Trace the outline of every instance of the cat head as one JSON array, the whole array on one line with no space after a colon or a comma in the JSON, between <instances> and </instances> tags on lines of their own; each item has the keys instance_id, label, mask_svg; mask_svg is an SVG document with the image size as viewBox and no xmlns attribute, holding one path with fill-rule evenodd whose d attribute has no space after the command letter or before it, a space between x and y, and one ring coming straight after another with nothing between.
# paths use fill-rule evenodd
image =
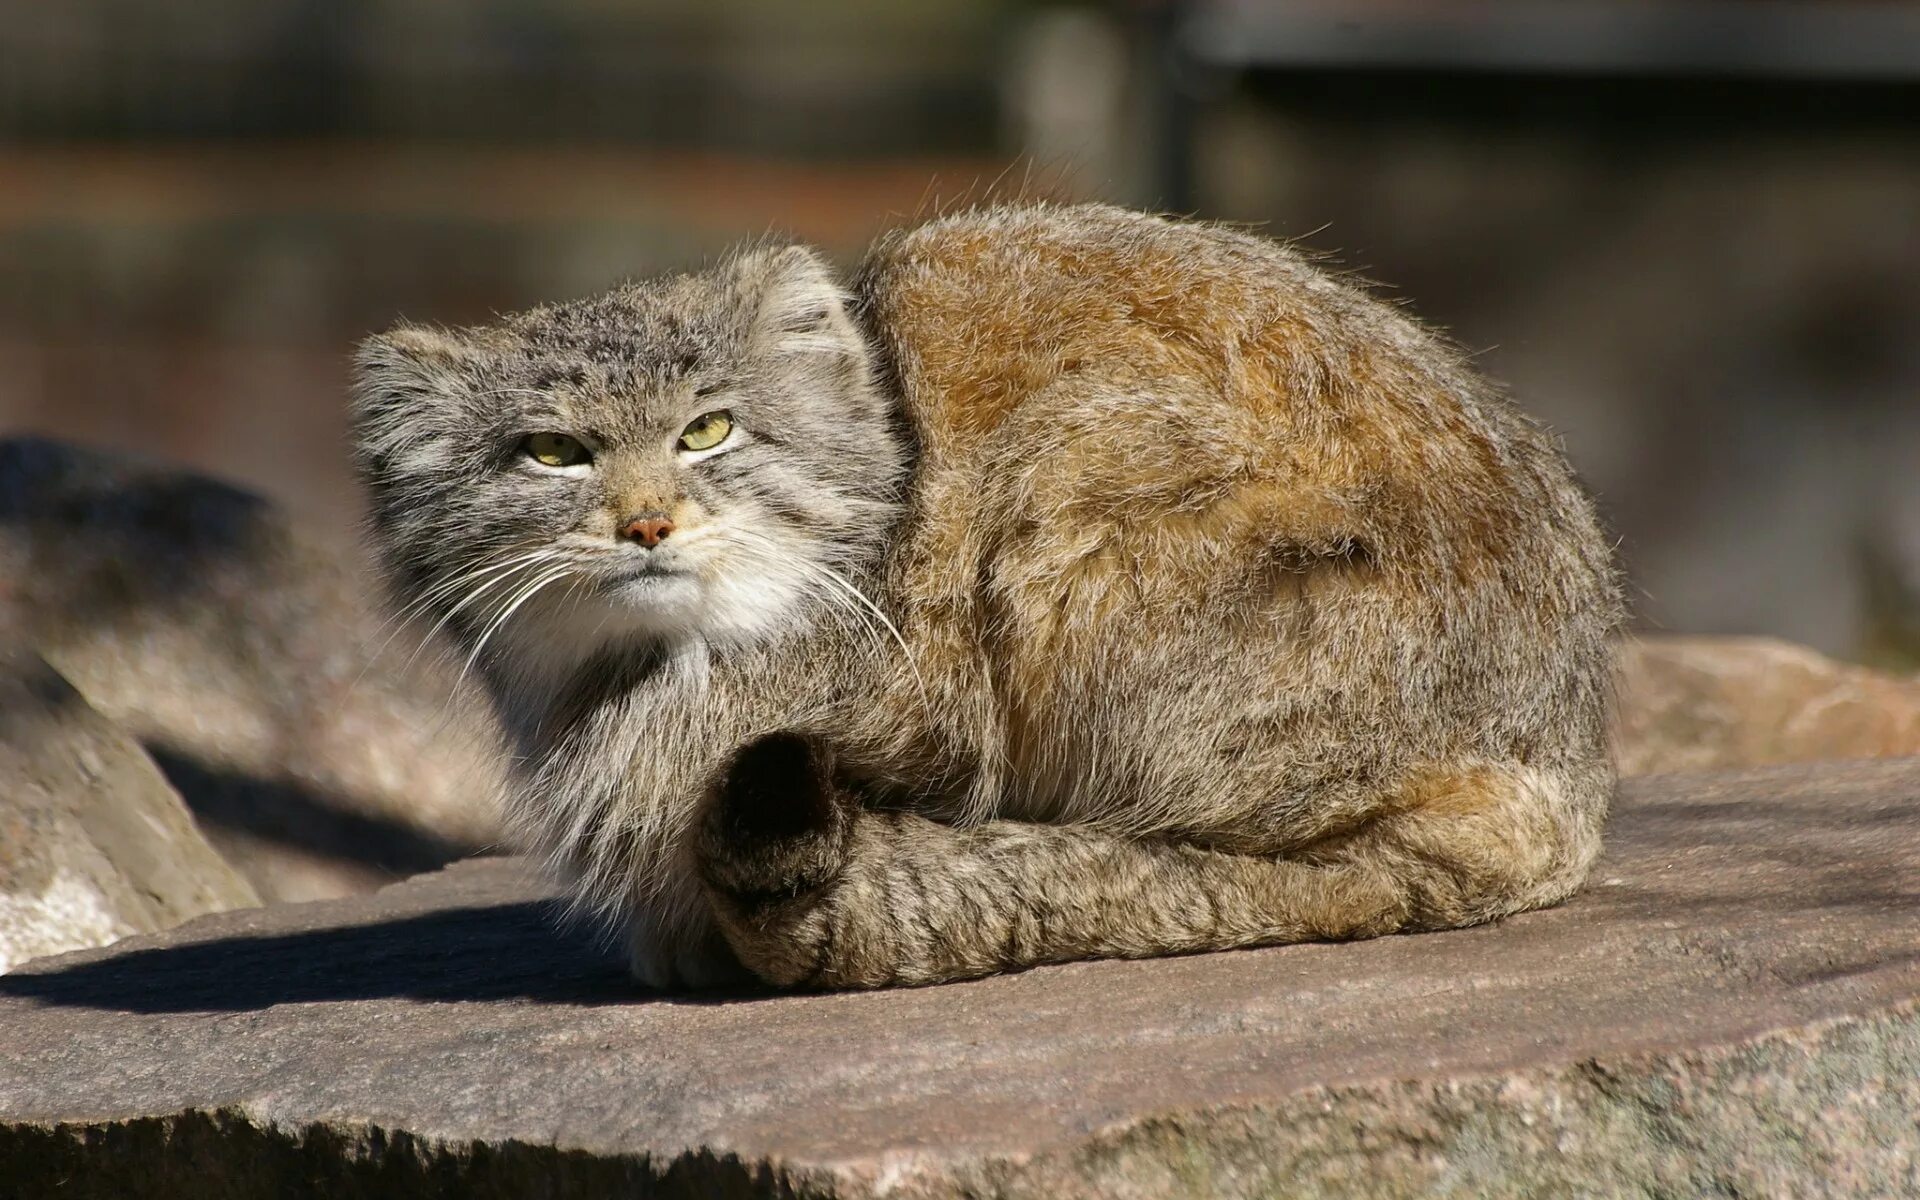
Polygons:
<instances>
[{"instance_id":1,"label":"cat head","mask_svg":"<svg viewBox=\"0 0 1920 1200\"><path fill-rule=\"evenodd\" d=\"M896 414L876 386L871 354L826 266L806 248L745 250L708 272L629 285L599 297L531 310L487 327L449 330L404 326L365 341L358 354L353 413L358 466L369 493L373 533L402 601L453 629L492 676L563 668L623 643L747 644L803 625L814 606L833 603L834 575L874 555L893 521L908 453Z\"/></svg>"}]
</instances>

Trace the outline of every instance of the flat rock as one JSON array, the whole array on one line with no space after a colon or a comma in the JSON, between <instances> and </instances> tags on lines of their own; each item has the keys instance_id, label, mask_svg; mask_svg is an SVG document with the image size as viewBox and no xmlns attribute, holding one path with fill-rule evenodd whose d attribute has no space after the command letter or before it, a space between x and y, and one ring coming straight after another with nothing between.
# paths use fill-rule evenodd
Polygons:
<instances>
[{"instance_id":1,"label":"flat rock","mask_svg":"<svg viewBox=\"0 0 1920 1200\"><path fill-rule=\"evenodd\" d=\"M1772 638L1665 636L1631 641L1623 650L1616 745L1620 769L1626 776L1825 760L1920 755L1920 677L1892 674L1834 660L1810 649Z\"/></svg>"},{"instance_id":2,"label":"flat rock","mask_svg":"<svg viewBox=\"0 0 1920 1200\"><path fill-rule=\"evenodd\" d=\"M88 705L82 696L43 660L16 649L0 652L0 974L33 957L110 943L129 934L166 929L195 916L260 902L253 889L203 839L190 813L140 747Z\"/></svg>"},{"instance_id":3,"label":"flat rock","mask_svg":"<svg viewBox=\"0 0 1920 1200\"><path fill-rule=\"evenodd\" d=\"M44 654L100 711L140 740L188 803L213 842L270 899L315 899L367 891L475 852L493 843L501 768L491 717L425 631L395 624L354 552L308 536L296 514L226 484L190 472L39 439L0 440L0 629Z\"/></svg>"},{"instance_id":4,"label":"flat rock","mask_svg":"<svg viewBox=\"0 0 1920 1200\"><path fill-rule=\"evenodd\" d=\"M862 994L673 996L640 992L583 934L554 931L546 892L516 860L470 862L360 899L221 914L174 931L42 962L0 980L0 1193L24 1196L588 1196L1197 1197L1201 1196L1920 1195L1920 759L1651 778L1627 784L1593 885L1568 905L1475 930L1146 961L1072 964L944 987Z\"/></svg>"}]
</instances>

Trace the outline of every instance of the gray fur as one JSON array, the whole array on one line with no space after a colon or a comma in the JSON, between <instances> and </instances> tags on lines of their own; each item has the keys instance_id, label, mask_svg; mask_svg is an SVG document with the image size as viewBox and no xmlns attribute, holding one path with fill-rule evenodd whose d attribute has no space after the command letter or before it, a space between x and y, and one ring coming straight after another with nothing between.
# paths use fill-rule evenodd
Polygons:
<instances>
[{"instance_id":1,"label":"gray fur","mask_svg":"<svg viewBox=\"0 0 1920 1200\"><path fill-rule=\"evenodd\" d=\"M935 981L1073 957L1154 954L1473 923L1564 898L1592 862L1613 778L1604 737L1617 587L1605 541L1555 445L1414 323L1259 237L1108 209L1034 206L956 215L882 241L861 269L852 304L809 251L751 248L710 272L648 283L465 331L399 329L363 347L354 418L378 542L402 599L448 622L484 674L520 748L515 817L592 909L625 930L636 975L654 985L718 983L746 969L776 983L840 987ZM639 510L672 512L680 529L665 545L691 580L621 590L641 551L616 533ZM534 431L571 432L598 448L592 470L565 476L530 468L515 447ZM738 448L691 462L672 442L693 415L721 407L738 418Z\"/></svg>"}]
</instances>

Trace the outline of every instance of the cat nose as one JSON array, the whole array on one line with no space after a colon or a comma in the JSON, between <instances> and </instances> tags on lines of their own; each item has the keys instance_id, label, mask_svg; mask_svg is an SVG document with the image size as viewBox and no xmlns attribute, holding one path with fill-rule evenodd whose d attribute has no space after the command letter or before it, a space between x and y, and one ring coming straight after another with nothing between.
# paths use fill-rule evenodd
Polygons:
<instances>
[{"instance_id":1,"label":"cat nose","mask_svg":"<svg viewBox=\"0 0 1920 1200\"><path fill-rule=\"evenodd\" d=\"M664 514L652 513L633 517L620 530L621 536L651 549L667 539L676 527L673 521Z\"/></svg>"}]
</instances>

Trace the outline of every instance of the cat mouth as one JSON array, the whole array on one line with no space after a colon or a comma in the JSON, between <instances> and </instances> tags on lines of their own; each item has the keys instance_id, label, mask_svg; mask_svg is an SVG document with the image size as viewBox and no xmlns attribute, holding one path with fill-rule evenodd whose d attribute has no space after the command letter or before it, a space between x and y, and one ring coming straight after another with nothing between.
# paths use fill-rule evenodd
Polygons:
<instances>
[{"instance_id":1,"label":"cat mouth","mask_svg":"<svg viewBox=\"0 0 1920 1200\"><path fill-rule=\"evenodd\" d=\"M649 561L625 566L617 572L605 577L602 587L604 593L629 600L655 601L698 585L699 577L685 564L673 564Z\"/></svg>"},{"instance_id":2,"label":"cat mouth","mask_svg":"<svg viewBox=\"0 0 1920 1200\"><path fill-rule=\"evenodd\" d=\"M608 580L613 587L637 586L693 579L693 573L684 567L658 563L643 563L623 569Z\"/></svg>"}]
</instances>

